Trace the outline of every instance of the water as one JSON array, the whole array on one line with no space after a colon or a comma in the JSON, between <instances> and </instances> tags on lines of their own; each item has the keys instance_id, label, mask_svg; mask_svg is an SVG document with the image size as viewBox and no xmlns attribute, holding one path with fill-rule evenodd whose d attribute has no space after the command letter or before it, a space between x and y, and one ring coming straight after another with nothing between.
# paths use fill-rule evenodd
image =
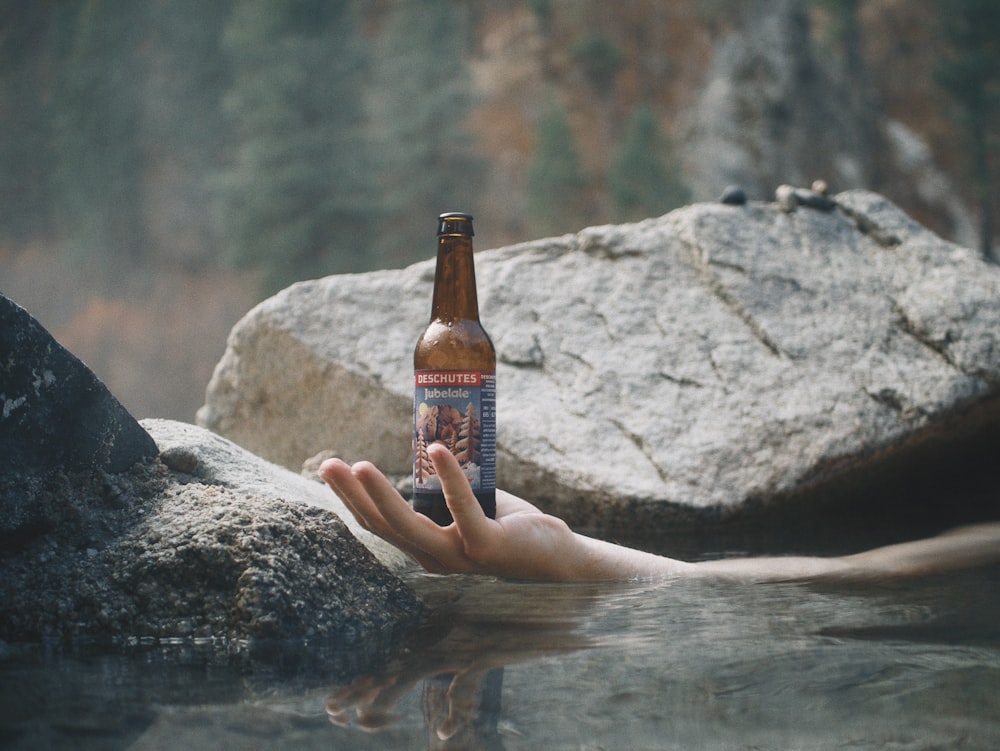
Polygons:
<instances>
[{"instance_id":1,"label":"water","mask_svg":"<svg viewBox=\"0 0 1000 751\"><path fill-rule=\"evenodd\" d=\"M12 749L413 749L426 748L549 749L1000 749L1000 566L963 573L885 585L743 584L695 582L649 585L559 585L512 583L480 578L414 576L414 583L441 616L412 650L377 674L346 680L344 655L305 663L290 658L276 668L248 673L172 650L150 650L131 656L7 655L0 663L0 747ZM326 703L333 696L342 711L331 724ZM436 731L442 725L454 735L444 743Z\"/></svg>"}]
</instances>

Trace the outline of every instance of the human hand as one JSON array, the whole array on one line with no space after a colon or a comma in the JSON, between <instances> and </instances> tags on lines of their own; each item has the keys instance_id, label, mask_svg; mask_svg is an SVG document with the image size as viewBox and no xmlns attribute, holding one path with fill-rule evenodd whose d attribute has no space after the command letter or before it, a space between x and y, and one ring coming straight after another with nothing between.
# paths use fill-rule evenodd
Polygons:
<instances>
[{"instance_id":1,"label":"human hand","mask_svg":"<svg viewBox=\"0 0 1000 751\"><path fill-rule=\"evenodd\" d=\"M525 579L574 580L582 578L579 566L582 552L580 540L562 520L543 513L526 501L501 490L496 493L497 507L496 520L485 517L456 459L444 445L432 444L427 451L435 466L454 523L443 527L413 510L381 472L368 462L359 462L352 467L338 459L327 460L320 466L319 475L338 495L363 527L400 548L428 571L434 573L473 573Z\"/></svg>"},{"instance_id":2,"label":"human hand","mask_svg":"<svg viewBox=\"0 0 1000 751\"><path fill-rule=\"evenodd\" d=\"M424 580L431 589L423 593L436 602L435 594L449 593L447 600L438 602L425 626L407 648L390 659L382 671L357 677L349 683L332 689L325 702L330 723L340 726L352 725L373 733L397 721L397 706L418 684L423 683L423 709L430 742L429 748L495 748L484 740L495 726L500 709L500 684L505 666L602 646L605 636L580 627L596 609L603 609L603 589L551 587L534 591L547 593L543 598L517 587L503 588L487 583L488 590L472 588L455 599L454 585ZM485 606L482 598L487 590L489 599Z\"/></svg>"},{"instance_id":3,"label":"human hand","mask_svg":"<svg viewBox=\"0 0 1000 751\"><path fill-rule=\"evenodd\" d=\"M355 722L361 729L371 732L378 731L395 722L395 707L421 680L423 684L425 722L429 732L441 742L455 740L463 748L469 748L470 736L495 732L500 710L499 678L504 674L502 667L489 667L485 665L465 665L452 672L439 672L440 668L432 669L425 663L426 671L420 671L411 666L377 675L362 677L332 693L326 700L326 709L329 721L334 725L347 726ZM432 747L450 748L451 744L439 743Z\"/></svg>"}]
</instances>

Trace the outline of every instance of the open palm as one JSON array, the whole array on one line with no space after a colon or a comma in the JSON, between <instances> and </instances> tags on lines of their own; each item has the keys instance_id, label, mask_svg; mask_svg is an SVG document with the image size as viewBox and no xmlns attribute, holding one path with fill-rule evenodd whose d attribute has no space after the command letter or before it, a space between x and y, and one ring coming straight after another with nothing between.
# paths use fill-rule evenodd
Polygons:
<instances>
[{"instance_id":1,"label":"open palm","mask_svg":"<svg viewBox=\"0 0 1000 751\"><path fill-rule=\"evenodd\" d=\"M342 499L362 526L403 550L428 571L434 573L481 573L513 578L559 580L575 579L571 557L558 555L558 551L570 551L576 548L575 536L562 520L543 513L526 501L502 490L497 490L497 516L495 521L485 516L456 460L444 445L434 444L427 449L441 480L444 495L455 522L442 528L428 518L413 511L384 475L371 463L363 461L351 466L337 459L328 460L320 467L320 475Z\"/></svg>"}]
</instances>

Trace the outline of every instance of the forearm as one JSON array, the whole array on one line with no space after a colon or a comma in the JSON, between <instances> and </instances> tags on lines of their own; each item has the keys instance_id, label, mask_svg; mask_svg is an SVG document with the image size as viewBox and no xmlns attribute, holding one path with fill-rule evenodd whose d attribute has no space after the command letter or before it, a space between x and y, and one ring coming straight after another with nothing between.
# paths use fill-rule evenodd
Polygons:
<instances>
[{"instance_id":1,"label":"forearm","mask_svg":"<svg viewBox=\"0 0 1000 751\"><path fill-rule=\"evenodd\" d=\"M545 551L535 559L521 559L515 571L503 572L516 577L560 581L604 581L685 577L738 580L746 582L836 579L841 580L857 580L914 576L978 566L1000 561L1000 523L986 524L963 528L932 538L883 547L843 557L780 556L753 558L734 558L690 563L625 547L606 541L575 533L554 517L547 517L553 538L536 549Z\"/></svg>"},{"instance_id":2,"label":"forearm","mask_svg":"<svg viewBox=\"0 0 1000 751\"><path fill-rule=\"evenodd\" d=\"M571 571L566 572L565 580L590 581L629 580L638 579L663 579L690 575L694 569L693 564L625 547L609 542L574 533L575 555L565 562L573 567Z\"/></svg>"},{"instance_id":3,"label":"forearm","mask_svg":"<svg viewBox=\"0 0 1000 751\"><path fill-rule=\"evenodd\" d=\"M699 575L755 581L838 579L856 581L871 579L916 576L969 568L1000 562L1000 522L959 528L935 537L892 545L842 557L807 557L799 556L756 558L726 559L695 564L695 572Z\"/></svg>"},{"instance_id":4,"label":"forearm","mask_svg":"<svg viewBox=\"0 0 1000 751\"><path fill-rule=\"evenodd\" d=\"M949 531L935 537L888 546L845 557L841 560L858 578L885 576L914 576L982 566L1000 561L1000 523L995 522L962 527Z\"/></svg>"},{"instance_id":5,"label":"forearm","mask_svg":"<svg viewBox=\"0 0 1000 751\"><path fill-rule=\"evenodd\" d=\"M688 578L727 579L744 582L816 579L848 575L859 568L843 559L797 556L784 556L753 558L731 558L691 563L627 548L611 543L577 535L577 557L561 559L564 566L572 563L575 567L570 574L561 568L554 573L562 580L612 580Z\"/></svg>"}]
</instances>

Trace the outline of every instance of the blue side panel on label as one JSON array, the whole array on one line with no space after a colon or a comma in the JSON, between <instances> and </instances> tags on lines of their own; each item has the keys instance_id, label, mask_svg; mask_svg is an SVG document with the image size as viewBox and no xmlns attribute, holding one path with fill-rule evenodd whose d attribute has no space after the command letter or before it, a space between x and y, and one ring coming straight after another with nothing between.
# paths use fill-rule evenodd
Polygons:
<instances>
[{"instance_id":1,"label":"blue side panel on label","mask_svg":"<svg viewBox=\"0 0 1000 751\"><path fill-rule=\"evenodd\" d=\"M480 490L493 490L496 486L496 378L495 373L484 373L482 377L481 394L481 457Z\"/></svg>"}]
</instances>

